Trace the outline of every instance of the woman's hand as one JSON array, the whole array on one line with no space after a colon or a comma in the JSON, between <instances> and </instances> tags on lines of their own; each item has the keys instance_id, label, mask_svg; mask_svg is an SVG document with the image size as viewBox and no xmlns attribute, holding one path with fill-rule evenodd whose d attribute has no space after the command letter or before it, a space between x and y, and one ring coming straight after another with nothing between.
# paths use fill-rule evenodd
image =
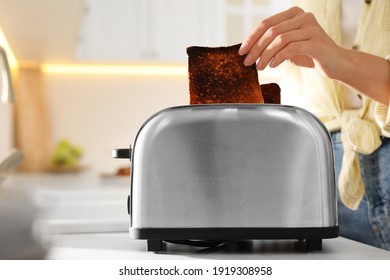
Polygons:
<instances>
[{"instance_id":1,"label":"woman's hand","mask_svg":"<svg viewBox=\"0 0 390 280\"><path fill-rule=\"evenodd\" d=\"M268 65L271 67L276 67L284 61L289 60L293 63L299 66L315 68L321 72L326 76L332 78L335 70L341 48L329 37L319 24L313 14L305 12L296 6L285 11L270 17L262 21L242 44L239 54L246 55L244 62L247 66L251 65L257 61L257 69L262 70Z\"/></svg>"},{"instance_id":2,"label":"woman's hand","mask_svg":"<svg viewBox=\"0 0 390 280\"><path fill-rule=\"evenodd\" d=\"M242 44L238 54L245 55L244 64L248 66L257 61L257 69L262 70L268 65L273 68L279 65L284 61L288 60L299 66L314 68L327 77L338 80L367 96L385 105L389 105L390 99L390 61L381 57L358 51L343 48L339 46L330 38L319 24L313 14L305 12L296 6L285 11L270 17L262 21Z\"/></svg>"}]
</instances>

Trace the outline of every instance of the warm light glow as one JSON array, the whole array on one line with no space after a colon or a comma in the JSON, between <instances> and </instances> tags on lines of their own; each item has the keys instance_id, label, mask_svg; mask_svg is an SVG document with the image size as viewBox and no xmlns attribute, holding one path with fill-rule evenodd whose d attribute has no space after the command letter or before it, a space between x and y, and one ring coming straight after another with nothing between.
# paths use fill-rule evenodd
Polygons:
<instances>
[{"instance_id":1,"label":"warm light glow","mask_svg":"<svg viewBox=\"0 0 390 280\"><path fill-rule=\"evenodd\" d=\"M18 67L18 64L16 59L8 42L4 33L3 32L2 28L0 26L0 44L4 49L6 52L9 65L11 69L14 69Z\"/></svg>"},{"instance_id":2,"label":"warm light glow","mask_svg":"<svg viewBox=\"0 0 390 280\"><path fill-rule=\"evenodd\" d=\"M67 74L93 74L116 75L156 75L179 76L187 76L188 74L187 66L181 65L119 65L85 64L41 64L41 70L46 73Z\"/></svg>"}]
</instances>

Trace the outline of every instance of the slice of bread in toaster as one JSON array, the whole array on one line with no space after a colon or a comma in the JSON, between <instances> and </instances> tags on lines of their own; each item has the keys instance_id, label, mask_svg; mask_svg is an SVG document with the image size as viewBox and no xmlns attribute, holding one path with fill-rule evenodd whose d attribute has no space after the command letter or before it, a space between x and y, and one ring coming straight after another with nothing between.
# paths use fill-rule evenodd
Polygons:
<instances>
[{"instance_id":1,"label":"slice of bread in toaster","mask_svg":"<svg viewBox=\"0 0 390 280\"><path fill-rule=\"evenodd\" d=\"M278 84L276 83L270 83L268 84L261 84L261 90L263 95L264 101L264 103L275 104L281 104L281 93L280 95L281 90Z\"/></svg>"},{"instance_id":2,"label":"slice of bread in toaster","mask_svg":"<svg viewBox=\"0 0 390 280\"><path fill-rule=\"evenodd\" d=\"M244 56L240 56L238 52L240 44L224 47L205 47L193 46L187 48L188 60L190 100L190 104L232 103L264 103L264 100L258 78L258 73L255 65L247 67L243 65Z\"/></svg>"}]
</instances>

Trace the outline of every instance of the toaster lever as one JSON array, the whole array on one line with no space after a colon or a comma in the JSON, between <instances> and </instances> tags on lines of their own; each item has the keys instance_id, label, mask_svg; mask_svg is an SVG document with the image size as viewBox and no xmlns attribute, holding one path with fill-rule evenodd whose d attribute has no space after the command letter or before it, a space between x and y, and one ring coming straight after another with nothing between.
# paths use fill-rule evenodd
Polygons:
<instances>
[{"instance_id":1,"label":"toaster lever","mask_svg":"<svg viewBox=\"0 0 390 280\"><path fill-rule=\"evenodd\" d=\"M113 158L126 159L130 159L131 157L131 146L130 148L116 149L112 150L112 156Z\"/></svg>"}]
</instances>

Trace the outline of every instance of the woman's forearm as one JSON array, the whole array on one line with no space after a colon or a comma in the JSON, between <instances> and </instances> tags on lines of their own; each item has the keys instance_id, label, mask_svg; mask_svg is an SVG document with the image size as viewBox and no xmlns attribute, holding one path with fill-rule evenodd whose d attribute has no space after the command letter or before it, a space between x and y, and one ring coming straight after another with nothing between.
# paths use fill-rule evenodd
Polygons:
<instances>
[{"instance_id":1,"label":"woman's forearm","mask_svg":"<svg viewBox=\"0 0 390 280\"><path fill-rule=\"evenodd\" d=\"M336 68L338 69L334 69L333 74L331 78L336 79L355 89L359 92L377 101L386 105L389 105L390 97L390 62L383 58L358 51L340 48L340 54Z\"/></svg>"}]
</instances>

